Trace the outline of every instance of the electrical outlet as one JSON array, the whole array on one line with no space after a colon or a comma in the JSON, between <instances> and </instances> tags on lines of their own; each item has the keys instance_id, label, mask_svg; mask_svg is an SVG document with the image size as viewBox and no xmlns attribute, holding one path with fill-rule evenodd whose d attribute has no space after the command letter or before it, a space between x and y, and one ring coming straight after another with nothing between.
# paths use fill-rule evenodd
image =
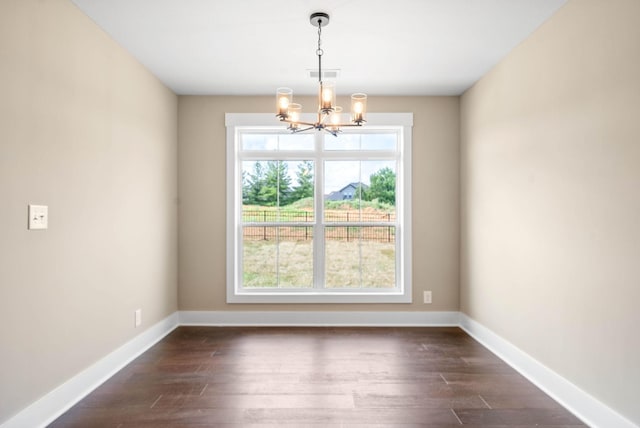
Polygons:
<instances>
[{"instance_id":1,"label":"electrical outlet","mask_svg":"<svg viewBox=\"0 0 640 428\"><path fill-rule=\"evenodd\" d=\"M432 292L430 291L424 291L423 300L424 300L424 304L431 304L432 302Z\"/></svg>"},{"instance_id":2,"label":"electrical outlet","mask_svg":"<svg viewBox=\"0 0 640 428\"><path fill-rule=\"evenodd\" d=\"M137 309L134 313L134 325L135 327L139 327L142 323L142 311L141 309Z\"/></svg>"}]
</instances>

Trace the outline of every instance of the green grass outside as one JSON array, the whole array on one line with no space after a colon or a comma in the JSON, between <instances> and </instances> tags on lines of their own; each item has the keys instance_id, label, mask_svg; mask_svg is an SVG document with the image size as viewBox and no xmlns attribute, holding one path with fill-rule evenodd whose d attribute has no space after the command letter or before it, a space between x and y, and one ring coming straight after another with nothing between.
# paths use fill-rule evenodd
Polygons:
<instances>
[{"instance_id":1,"label":"green grass outside","mask_svg":"<svg viewBox=\"0 0 640 428\"><path fill-rule=\"evenodd\" d=\"M312 240L303 241L243 241L243 287L270 288L312 288L313 265ZM348 242L342 241L327 241L325 258L326 268L326 288L391 288L395 286L395 244L365 241Z\"/></svg>"}]
</instances>

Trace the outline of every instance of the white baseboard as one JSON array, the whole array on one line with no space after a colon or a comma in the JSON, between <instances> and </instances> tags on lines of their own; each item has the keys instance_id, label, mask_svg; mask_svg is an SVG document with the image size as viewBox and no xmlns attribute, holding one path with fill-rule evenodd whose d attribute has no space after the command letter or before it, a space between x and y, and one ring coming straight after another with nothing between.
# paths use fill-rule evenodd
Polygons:
<instances>
[{"instance_id":1,"label":"white baseboard","mask_svg":"<svg viewBox=\"0 0 640 428\"><path fill-rule=\"evenodd\" d=\"M465 314L459 313L459 326L477 341L487 348L516 370L592 428L637 428L639 427L561 376L545 366L512 344L481 324L472 319Z\"/></svg>"},{"instance_id":2,"label":"white baseboard","mask_svg":"<svg viewBox=\"0 0 640 428\"><path fill-rule=\"evenodd\" d=\"M366 326L371 327L404 326L459 326L459 312L455 311L445 312L375 312L315 311L180 311L179 317L180 325L199 326Z\"/></svg>"},{"instance_id":3,"label":"white baseboard","mask_svg":"<svg viewBox=\"0 0 640 428\"><path fill-rule=\"evenodd\" d=\"M45 427L125 366L164 337L178 326L178 311L167 317L120 347L33 403L16 415L2 424L1 428Z\"/></svg>"}]
</instances>

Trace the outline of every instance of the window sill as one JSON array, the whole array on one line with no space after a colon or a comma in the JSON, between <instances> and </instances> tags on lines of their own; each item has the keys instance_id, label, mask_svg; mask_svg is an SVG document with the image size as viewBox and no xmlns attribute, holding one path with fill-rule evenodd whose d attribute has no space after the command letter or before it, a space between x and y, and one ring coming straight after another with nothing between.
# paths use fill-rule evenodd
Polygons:
<instances>
[{"instance_id":1,"label":"window sill","mask_svg":"<svg viewBox=\"0 0 640 428\"><path fill-rule=\"evenodd\" d=\"M391 304L403 303L407 304L412 302L411 296L401 292L393 293L387 292L383 293L367 292L346 292L342 291L337 293L325 292L249 292L237 293L227 296L227 303L238 303L277 304L281 303L286 304L312 304L316 303L345 304L363 303L364 304L380 303Z\"/></svg>"}]
</instances>

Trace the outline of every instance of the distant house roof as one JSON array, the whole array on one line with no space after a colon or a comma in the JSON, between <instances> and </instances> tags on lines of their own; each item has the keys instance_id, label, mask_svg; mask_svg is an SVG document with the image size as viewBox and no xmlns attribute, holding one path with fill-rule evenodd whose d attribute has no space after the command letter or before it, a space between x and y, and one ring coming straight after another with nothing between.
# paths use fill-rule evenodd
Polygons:
<instances>
[{"instance_id":1,"label":"distant house roof","mask_svg":"<svg viewBox=\"0 0 640 428\"><path fill-rule=\"evenodd\" d=\"M334 201L339 201L344 199L344 195L339 191L334 191L327 195L325 195L325 200Z\"/></svg>"},{"instance_id":2,"label":"distant house roof","mask_svg":"<svg viewBox=\"0 0 640 428\"><path fill-rule=\"evenodd\" d=\"M369 186L361 182L353 182L351 183L350 183L341 189L340 188L339 192L343 192L349 188L358 189L356 188L360 187L364 190L366 190L370 187Z\"/></svg>"},{"instance_id":3,"label":"distant house roof","mask_svg":"<svg viewBox=\"0 0 640 428\"><path fill-rule=\"evenodd\" d=\"M352 199L354 194L356 190L360 187L364 190L368 190L369 186L363 183L359 182L353 182L348 184L338 191L334 191L327 195L325 195L325 200L332 201L337 201L348 200Z\"/></svg>"}]
</instances>

